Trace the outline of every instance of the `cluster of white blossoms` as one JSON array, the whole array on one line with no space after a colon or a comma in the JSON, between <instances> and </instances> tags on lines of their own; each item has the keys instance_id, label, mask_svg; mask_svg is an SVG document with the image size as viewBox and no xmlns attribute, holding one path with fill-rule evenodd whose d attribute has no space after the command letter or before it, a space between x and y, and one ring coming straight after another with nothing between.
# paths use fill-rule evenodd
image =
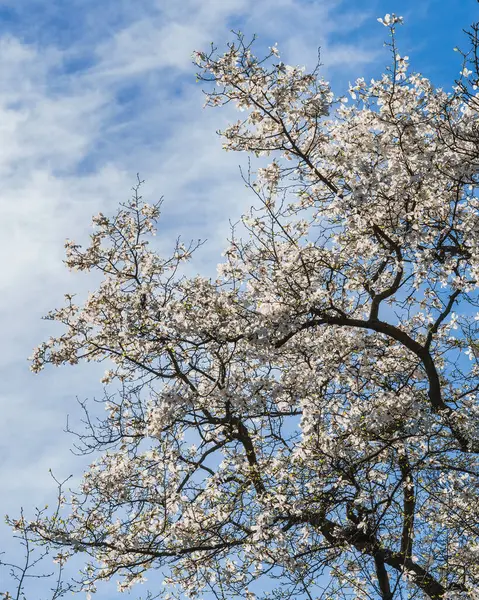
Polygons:
<instances>
[{"instance_id":1,"label":"cluster of white blossoms","mask_svg":"<svg viewBox=\"0 0 479 600\"><path fill-rule=\"evenodd\" d=\"M395 25L396 24L402 24L403 22L403 17L395 15L393 12L392 15L388 13L383 18L379 18L376 20L382 24L387 27L391 27Z\"/></svg>"},{"instance_id":2,"label":"cluster of white blossoms","mask_svg":"<svg viewBox=\"0 0 479 600\"><path fill-rule=\"evenodd\" d=\"M53 545L90 554L84 588L92 591L99 580L120 576L121 591L142 580L149 569L163 569L168 597L197 598L214 590L218 598L412 598L438 600L479 597L479 366L476 352L479 273L479 95L455 87L451 93L435 88L425 77L409 71L407 58L397 54L393 32L401 17L388 15L380 21L391 30L392 67L377 80L358 79L351 88L352 104L335 97L319 73L277 63L277 48L260 61L240 34L224 55L196 53L201 79L215 83L207 104L235 103L245 116L223 133L227 149L275 156L272 164L259 172L260 182L252 187L261 203L243 220L248 233L240 240L234 231L217 280L181 277L181 264L195 248L176 247L169 259L160 258L147 244L160 212L135 198L112 218L98 216L89 247L67 244L67 263L70 268L103 272L103 283L81 304L68 303L48 316L64 324L64 334L41 345L33 356L32 369L84 360L110 361L106 381L119 388L116 398L109 396L106 419L84 436L85 448L103 451L85 475L82 486L57 514L29 523L30 533ZM280 580L275 596L261 591L264 579Z\"/></svg>"}]
</instances>

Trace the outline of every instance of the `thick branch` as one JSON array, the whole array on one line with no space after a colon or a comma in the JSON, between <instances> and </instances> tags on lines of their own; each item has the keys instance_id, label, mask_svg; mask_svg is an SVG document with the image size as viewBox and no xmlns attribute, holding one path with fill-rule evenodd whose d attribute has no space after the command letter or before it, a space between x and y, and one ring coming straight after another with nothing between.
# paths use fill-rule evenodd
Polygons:
<instances>
[{"instance_id":1,"label":"thick branch","mask_svg":"<svg viewBox=\"0 0 479 600\"><path fill-rule=\"evenodd\" d=\"M232 417L230 423L235 426L237 431L232 435L233 439L236 439L241 442L245 450L246 456L250 469L250 477L256 492L260 496L265 493L266 489L260 475L255 449L247 428L239 418Z\"/></svg>"},{"instance_id":2,"label":"thick branch","mask_svg":"<svg viewBox=\"0 0 479 600\"><path fill-rule=\"evenodd\" d=\"M399 457L399 465L403 481L404 490L403 493L403 526L401 542L401 552L410 559L412 556L413 536L414 526L415 504L415 492L411 469L407 455L403 454Z\"/></svg>"},{"instance_id":3,"label":"thick branch","mask_svg":"<svg viewBox=\"0 0 479 600\"><path fill-rule=\"evenodd\" d=\"M382 600L393 600L393 597L390 585L389 578L385 564L383 558L376 554L375 553L374 558L376 570L376 574L378 581L379 587L381 592Z\"/></svg>"},{"instance_id":4,"label":"thick branch","mask_svg":"<svg viewBox=\"0 0 479 600\"><path fill-rule=\"evenodd\" d=\"M329 543L334 546L342 546L346 543L351 545L357 550L372 557L375 562L377 570L379 565L380 584L384 599L393 597L384 596L385 591L387 594L386 580L384 576L385 564L401 573L407 571L419 588L432 600L442 600L447 591L428 571L416 563L409 557L400 552L394 552L380 545L379 540L369 533L365 533L353 527L349 528L343 527L321 514L314 513L306 514L288 520L297 523L307 523L318 528Z\"/></svg>"},{"instance_id":5,"label":"thick branch","mask_svg":"<svg viewBox=\"0 0 479 600\"><path fill-rule=\"evenodd\" d=\"M326 324L367 329L381 333L399 342L417 356L423 364L429 383L428 396L433 413L442 415L462 450L466 452L479 452L479 447L473 445L462 433L455 423L452 409L443 402L440 379L433 359L427 347L422 345L411 337L404 331L395 326L377 319L364 320L342 316L329 315L320 310L312 309L311 313L317 318L305 322L295 331L288 334L275 343L275 348L280 347L302 330Z\"/></svg>"},{"instance_id":6,"label":"thick branch","mask_svg":"<svg viewBox=\"0 0 479 600\"><path fill-rule=\"evenodd\" d=\"M381 241L386 242L390 251L395 253L399 264L395 277L390 287L377 294L372 293L372 299L369 319L374 320L378 319L380 303L397 292L401 284L403 273L401 248L385 233L381 229L377 224L373 225L373 230L378 240Z\"/></svg>"}]
</instances>

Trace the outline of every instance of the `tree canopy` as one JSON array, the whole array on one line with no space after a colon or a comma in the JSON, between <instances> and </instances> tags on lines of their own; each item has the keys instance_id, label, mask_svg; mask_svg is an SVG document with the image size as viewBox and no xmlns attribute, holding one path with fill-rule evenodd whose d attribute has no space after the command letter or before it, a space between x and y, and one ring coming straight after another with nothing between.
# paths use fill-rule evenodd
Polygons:
<instances>
[{"instance_id":1,"label":"tree canopy","mask_svg":"<svg viewBox=\"0 0 479 600\"><path fill-rule=\"evenodd\" d=\"M276 46L261 60L241 33L222 55L215 50L194 53L210 106L236 103L242 118L222 132L225 149L272 157L271 164L245 177L256 203L232 234L216 279L182 276L182 267L197 247L178 242L169 257L160 257L149 245L162 206L145 204L138 191L113 217L98 214L88 248L67 241L67 266L73 270L102 272L102 284L81 304L68 294L65 305L47 316L64 325L64 333L41 344L32 356L32 368L108 359L104 420L90 420L81 440L84 451L99 452L77 491L59 496L59 511L16 523L34 539L59 549L61 562L79 551L90 555L81 580L84 591L94 592L99 581L120 577L119 589L128 589L156 568L165 574L165 590L151 590L161 598L214 596L218 598L401 599L459 600L477 598L479 587L479 365L478 361L479 249L479 117L477 25L470 30L471 50L463 55L462 73L450 92L435 87L426 77L412 71L396 46L395 30L401 18L390 14L380 21L390 32L391 64L378 80L359 79L350 87L349 98L334 95L319 66L311 73L282 63Z\"/></svg>"}]
</instances>

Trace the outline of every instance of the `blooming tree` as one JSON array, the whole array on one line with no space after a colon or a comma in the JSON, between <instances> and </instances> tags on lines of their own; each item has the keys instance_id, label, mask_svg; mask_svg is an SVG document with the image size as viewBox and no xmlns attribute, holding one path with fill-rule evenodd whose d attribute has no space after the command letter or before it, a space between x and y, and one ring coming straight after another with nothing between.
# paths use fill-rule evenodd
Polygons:
<instances>
[{"instance_id":1,"label":"blooming tree","mask_svg":"<svg viewBox=\"0 0 479 600\"><path fill-rule=\"evenodd\" d=\"M378 80L357 79L346 97L335 97L317 67L312 73L280 63L276 46L260 61L240 33L224 54L197 52L200 79L208 83L207 106L236 103L243 118L222 132L225 149L272 157L271 163L246 180L258 202L244 218L242 235L234 229L216 280L182 277L181 269L196 247L177 244L171 256L163 259L148 246L161 206L145 204L138 193L112 218L99 214L87 249L68 241L66 265L73 270L102 272L103 282L81 305L69 294L65 305L47 316L65 325L64 333L42 344L33 355L31 368L108 359L106 412L103 420L89 419L81 440L85 451L100 451L71 498L60 496L60 511L27 524L30 536L59 548L63 561L80 550L90 556L82 577L83 590L94 592L99 581L119 577L119 590L128 589L154 568L163 571L166 586L160 597L383 599L474 599L479 595L479 347L477 343L479 294L479 103L476 43L464 57L463 71L450 93L408 69L408 57L399 55L394 35L400 17L389 15L379 21L389 30L392 64Z\"/></svg>"}]
</instances>

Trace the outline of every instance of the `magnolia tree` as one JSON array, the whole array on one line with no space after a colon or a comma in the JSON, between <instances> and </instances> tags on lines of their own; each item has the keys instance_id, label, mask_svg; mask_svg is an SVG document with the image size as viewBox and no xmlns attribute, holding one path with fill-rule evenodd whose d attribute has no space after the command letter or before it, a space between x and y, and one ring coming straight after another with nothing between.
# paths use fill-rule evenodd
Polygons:
<instances>
[{"instance_id":1,"label":"magnolia tree","mask_svg":"<svg viewBox=\"0 0 479 600\"><path fill-rule=\"evenodd\" d=\"M207 106L233 103L242 111L242 119L222 132L225 149L272 157L271 163L246 180L258 202L243 220L243 234L233 232L216 280L182 277L181 269L196 247L177 244L170 257L162 258L148 246L161 206L144 204L138 193L112 218L98 214L88 248L67 241L67 266L73 270L102 272L104 280L82 305L68 294L66 305L46 317L64 324L64 333L42 344L33 355L32 368L108 359L106 417L98 421L87 418L88 430L80 435L84 451L100 451L76 492L60 495L56 514L16 523L36 541L58 548L60 563L79 551L90 555L81 580L83 591L94 592L99 581L118 577L121 591L143 580L149 570L161 570L166 589L154 591L161 597L378 599L474 599L479 595L479 356L477 343L479 294L479 115L477 27L472 26L472 51L463 54L463 70L451 93L434 87L426 78L408 70L408 58L398 53L394 36L399 17L388 15L379 21L389 29L392 63L379 80L357 79L346 97L335 97L317 67L312 73L280 63L276 46L260 61L241 34L222 56L215 51L195 53L201 80L208 82Z\"/></svg>"}]
</instances>

